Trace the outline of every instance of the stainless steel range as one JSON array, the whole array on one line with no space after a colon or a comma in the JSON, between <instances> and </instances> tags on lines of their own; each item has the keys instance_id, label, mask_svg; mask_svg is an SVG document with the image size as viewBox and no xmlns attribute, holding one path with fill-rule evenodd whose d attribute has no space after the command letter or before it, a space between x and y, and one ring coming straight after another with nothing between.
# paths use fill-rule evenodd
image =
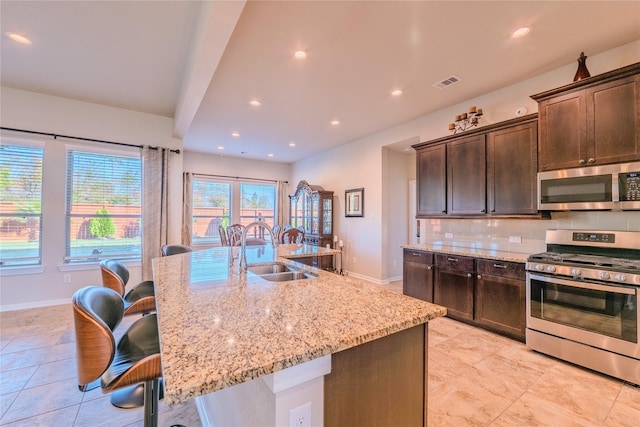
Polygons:
<instances>
[{"instance_id":1,"label":"stainless steel range","mask_svg":"<svg viewBox=\"0 0 640 427\"><path fill-rule=\"evenodd\" d=\"M527 320L526 343L531 349L640 385L640 317L638 310L640 287L640 232L571 230L548 230L546 236L547 252L529 256L526 266L527 274Z\"/></svg>"}]
</instances>

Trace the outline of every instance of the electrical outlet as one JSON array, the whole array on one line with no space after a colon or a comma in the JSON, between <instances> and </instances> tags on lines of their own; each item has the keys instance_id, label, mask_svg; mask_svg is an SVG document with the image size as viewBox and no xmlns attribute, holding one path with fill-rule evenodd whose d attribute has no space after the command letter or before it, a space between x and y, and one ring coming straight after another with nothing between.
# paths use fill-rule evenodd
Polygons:
<instances>
[{"instance_id":1,"label":"electrical outlet","mask_svg":"<svg viewBox=\"0 0 640 427\"><path fill-rule=\"evenodd\" d=\"M445 234L445 238L448 239L453 239L453 233L446 232Z\"/></svg>"},{"instance_id":2,"label":"electrical outlet","mask_svg":"<svg viewBox=\"0 0 640 427\"><path fill-rule=\"evenodd\" d=\"M64 274L63 279L64 283L67 284L71 284L72 280L71 279L71 275L69 274Z\"/></svg>"},{"instance_id":3,"label":"electrical outlet","mask_svg":"<svg viewBox=\"0 0 640 427\"><path fill-rule=\"evenodd\" d=\"M296 408L290 410L289 419L289 427L311 427L311 402L307 402L307 403Z\"/></svg>"},{"instance_id":4,"label":"electrical outlet","mask_svg":"<svg viewBox=\"0 0 640 427\"><path fill-rule=\"evenodd\" d=\"M522 238L519 236L509 236L509 243L522 243Z\"/></svg>"}]
</instances>

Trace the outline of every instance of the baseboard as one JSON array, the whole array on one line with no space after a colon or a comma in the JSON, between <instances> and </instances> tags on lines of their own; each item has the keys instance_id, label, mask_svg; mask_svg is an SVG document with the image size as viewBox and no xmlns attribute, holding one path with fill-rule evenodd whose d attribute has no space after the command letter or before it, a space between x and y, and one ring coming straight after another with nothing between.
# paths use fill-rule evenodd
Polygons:
<instances>
[{"instance_id":1,"label":"baseboard","mask_svg":"<svg viewBox=\"0 0 640 427\"><path fill-rule=\"evenodd\" d=\"M71 298L66 298L64 299L60 299L40 301L30 302L18 304L0 305L0 312L12 311L53 306L59 305L70 304L71 302Z\"/></svg>"},{"instance_id":2,"label":"baseboard","mask_svg":"<svg viewBox=\"0 0 640 427\"><path fill-rule=\"evenodd\" d=\"M367 276L363 275L353 272L348 271L344 274L358 279L360 279L380 285L387 285L393 282L402 280L404 278L401 276L395 276L390 278L384 279L377 279Z\"/></svg>"}]
</instances>

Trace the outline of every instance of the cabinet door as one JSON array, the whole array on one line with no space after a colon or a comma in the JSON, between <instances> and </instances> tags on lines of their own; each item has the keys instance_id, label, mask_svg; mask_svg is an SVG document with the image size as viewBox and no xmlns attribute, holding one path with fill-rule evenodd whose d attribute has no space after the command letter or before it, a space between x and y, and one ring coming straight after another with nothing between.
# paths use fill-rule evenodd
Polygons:
<instances>
[{"instance_id":1,"label":"cabinet door","mask_svg":"<svg viewBox=\"0 0 640 427\"><path fill-rule=\"evenodd\" d=\"M478 215L486 213L486 158L485 135L481 134L449 142L447 149L447 186L448 213L452 215Z\"/></svg>"},{"instance_id":2,"label":"cabinet door","mask_svg":"<svg viewBox=\"0 0 640 427\"><path fill-rule=\"evenodd\" d=\"M536 187L537 161L537 122L533 121L516 127L499 130L489 133L487 152L488 159L487 179L488 205L490 214L537 214L537 191Z\"/></svg>"},{"instance_id":3,"label":"cabinet door","mask_svg":"<svg viewBox=\"0 0 640 427\"><path fill-rule=\"evenodd\" d=\"M476 306L475 319L480 325L498 332L504 333L522 341L525 339L526 317L526 285L524 264L509 263L485 260L478 260L478 274L476 284Z\"/></svg>"},{"instance_id":4,"label":"cabinet door","mask_svg":"<svg viewBox=\"0 0 640 427\"><path fill-rule=\"evenodd\" d=\"M433 302L433 254L427 252L404 249L403 277L403 294L424 300L429 302Z\"/></svg>"},{"instance_id":5,"label":"cabinet door","mask_svg":"<svg viewBox=\"0 0 640 427\"><path fill-rule=\"evenodd\" d=\"M445 306L449 317L462 320L473 320L474 316L474 283L475 279L474 270L474 259L470 258L437 254L435 258L434 297L434 303Z\"/></svg>"},{"instance_id":6,"label":"cabinet door","mask_svg":"<svg viewBox=\"0 0 640 427\"><path fill-rule=\"evenodd\" d=\"M587 138L588 146L586 160L586 164L606 164L640 159L640 76L634 76L594 87L587 90Z\"/></svg>"},{"instance_id":7,"label":"cabinet door","mask_svg":"<svg viewBox=\"0 0 640 427\"><path fill-rule=\"evenodd\" d=\"M584 91L579 91L543 101L539 104L539 171L553 170L578 167L586 164L587 153L586 144L586 96Z\"/></svg>"},{"instance_id":8,"label":"cabinet door","mask_svg":"<svg viewBox=\"0 0 640 427\"><path fill-rule=\"evenodd\" d=\"M416 156L417 162L417 216L429 216L446 214L446 149L444 144L423 148L418 151Z\"/></svg>"}]
</instances>

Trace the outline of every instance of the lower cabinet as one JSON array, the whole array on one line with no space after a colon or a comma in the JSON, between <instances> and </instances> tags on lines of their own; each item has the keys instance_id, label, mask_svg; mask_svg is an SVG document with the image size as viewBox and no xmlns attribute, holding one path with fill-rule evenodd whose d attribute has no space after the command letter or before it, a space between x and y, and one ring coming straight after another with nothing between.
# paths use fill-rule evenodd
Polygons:
<instances>
[{"instance_id":1,"label":"lower cabinet","mask_svg":"<svg viewBox=\"0 0 640 427\"><path fill-rule=\"evenodd\" d=\"M404 294L430 302L433 302L433 254L428 252L404 249L403 270L403 292Z\"/></svg>"},{"instance_id":2,"label":"lower cabinet","mask_svg":"<svg viewBox=\"0 0 640 427\"><path fill-rule=\"evenodd\" d=\"M434 285L434 303L447 307L448 317L461 320L473 320L474 308L474 259L465 257L442 254L435 255L435 263L436 267Z\"/></svg>"},{"instance_id":3,"label":"lower cabinet","mask_svg":"<svg viewBox=\"0 0 640 427\"><path fill-rule=\"evenodd\" d=\"M475 321L486 328L506 334L521 341L525 341L526 317L526 274L524 264L478 259L476 267L477 274L476 283Z\"/></svg>"},{"instance_id":4,"label":"lower cabinet","mask_svg":"<svg viewBox=\"0 0 640 427\"><path fill-rule=\"evenodd\" d=\"M479 326L524 342L526 323L525 315L526 307L526 276L524 263L508 262L415 250L404 249L403 290L404 294L445 306L449 317Z\"/></svg>"}]
</instances>

